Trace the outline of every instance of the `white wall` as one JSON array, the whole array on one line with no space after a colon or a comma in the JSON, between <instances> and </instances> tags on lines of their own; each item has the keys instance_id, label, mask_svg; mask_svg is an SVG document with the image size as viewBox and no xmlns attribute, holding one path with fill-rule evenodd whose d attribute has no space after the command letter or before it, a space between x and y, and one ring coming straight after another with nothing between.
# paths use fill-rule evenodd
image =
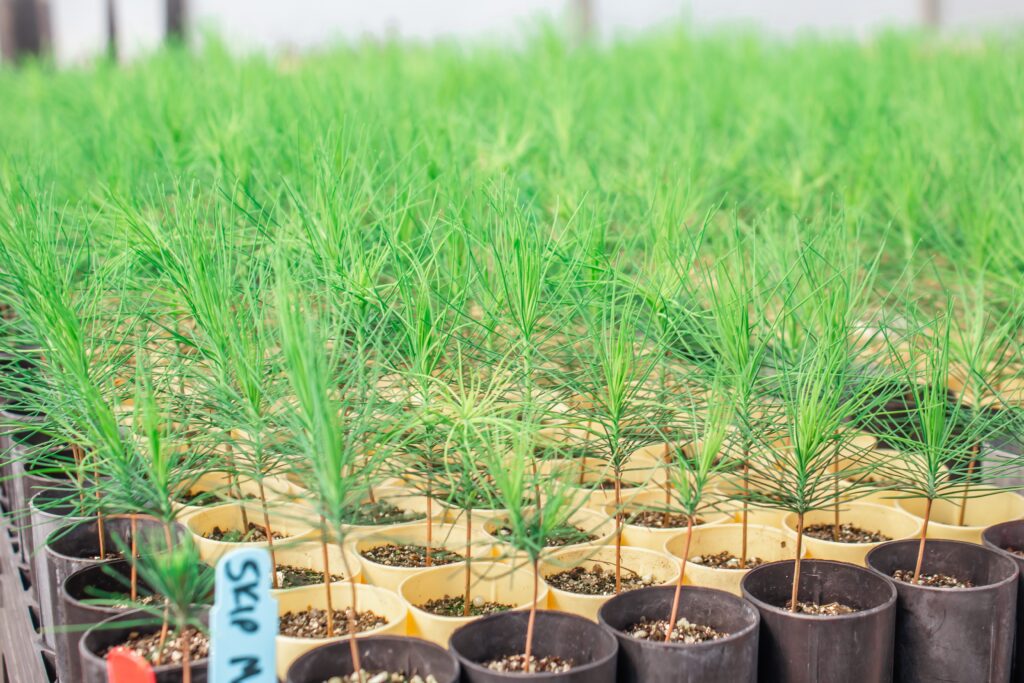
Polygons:
<instances>
[{"instance_id":1,"label":"white wall","mask_svg":"<svg viewBox=\"0 0 1024 683\"><path fill-rule=\"evenodd\" d=\"M316 0L189 0L190 23L194 30L212 29L225 37L236 49L298 50L319 47L337 40L394 37L423 40L445 37L510 40L539 20L567 22L571 0ZM863 36L883 28L913 26L920 21L922 0L593 0L595 29L604 37L626 34L684 20L699 26L746 25L784 36L806 31ZM104 0L50 0L56 57L60 64L75 64L103 51L105 40ZM1001 29L1024 25L1024 0L940 0L942 26L957 29ZM116 0L119 29L118 39L122 55L129 59L158 45L164 32L163 0Z\"/></svg>"}]
</instances>

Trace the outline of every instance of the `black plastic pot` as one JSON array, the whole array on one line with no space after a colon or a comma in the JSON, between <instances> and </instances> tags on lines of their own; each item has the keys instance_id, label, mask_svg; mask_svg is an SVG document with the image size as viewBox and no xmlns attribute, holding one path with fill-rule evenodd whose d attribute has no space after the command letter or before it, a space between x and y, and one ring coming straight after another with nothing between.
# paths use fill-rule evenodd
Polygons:
<instances>
[{"instance_id":1,"label":"black plastic pot","mask_svg":"<svg viewBox=\"0 0 1024 683\"><path fill-rule=\"evenodd\" d=\"M82 676L79 680L83 683L107 683L107 672L104 654L111 647L124 643L129 633L134 631L144 635L157 632L160 628L159 620L154 620L153 615L140 610L123 613L109 618L97 624L85 632L79 643L79 652L82 668ZM179 683L182 679L182 665L165 664L153 668L157 683ZM208 679L207 672L207 658L191 663L191 674L193 683L206 683Z\"/></svg>"},{"instance_id":2,"label":"black plastic pot","mask_svg":"<svg viewBox=\"0 0 1024 683\"><path fill-rule=\"evenodd\" d=\"M895 678L902 682L939 680L952 682L1007 681L1010 676L1016 617L1018 571L1016 563L1005 555L978 545L956 541L933 539L927 541L923 565L924 573L944 573L971 581L975 588L947 589L915 585L890 579L899 594L896 633ZM914 570L919 544L915 539L883 543L866 555L867 566L881 577L889 578L895 570Z\"/></svg>"},{"instance_id":3,"label":"black plastic pot","mask_svg":"<svg viewBox=\"0 0 1024 683\"><path fill-rule=\"evenodd\" d=\"M76 510L75 506L64 502L67 493L59 490L38 492L29 503L31 525L26 538L31 540L33 548L42 547L51 534L70 523L84 521L82 517L73 516ZM56 641L52 630L53 624L52 620L53 611L50 607L58 596L51 592L49 584L45 579L48 573L47 564L48 555L44 552L30 553L29 566L31 570L33 594L41 608L40 618L44 629L42 634L45 643L55 645Z\"/></svg>"},{"instance_id":4,"label":"black plastic pot","mask_svg":"<svg viewBox=\"0 0 1024 683\"><path fill-rule=\"evenodd\" d=\"M47 555L46 562L48 591L52 599L60 595L59 590L70 575L81 569L98 564L104 560L98 558L99 550L97 523L94 519L71 525L54 532L47 540L43 550ZM129 547L131 540L131 524L129 519L106 519L104 526L105 545L108 553L115 553L119 550L115 539L119 539L123 547ZM49 605L40 608L51 610L49 618L58 630L67 623L63 600L51 599ZM72 654L58 648L58 672L62 680L76 680L72 678L66 678ZM140 534L160 532L162 524L150 519L137 519L137 528ZM175 524L175 536L179 538L186 533L182 526Z\"/></svg>"},{"instance_id":5,"label":"black plastic pot","mask_svg":"<svg viewBox=\"0 0 1024 683\"><path fill-rule=\"evenodd\" d=\"M1011 680L1016 681L1024 681L1024 588L1020 585L1024 578L1024 558L1008 551L1007 548L1024 549L1024 520L1015 520L995 525L985 529L982 535L983 545L1009 557L1016 563L1019 572L1017 598L1015 640Z\"/></svg>"},{"instance_id":6,"label":"black plastic pot","mask_svg":"<svg viewBox=\"0 0 1024 683\"><path fill-rule=\"evenodd\" d=\"M65 580L60 596L64 617L66 622L56 636L56 649L60 654L60 665L66 673L61 676L61 680L81 680L82 675L79 657L79 643L88 628L113 616L123 614L125 610L110 606L95 604L89 601L105 594L128 591L130 587L130 564L124 560L114 560L89 566L73 573ZM145 585L140 583L146 593Z\"/></svg>"},{"instance_id":7,"label":"black plastic pot","mask_svg":"<svg viewBox=\"0 0 1024 683\"><path fill-rule=\"evenodd\" d=\"M536 614L533 648L534 656L556 656L572 660L576 665L566 673L527 676L519 673L496 672L484 667L480 663L524 651L528 617L527 611L504 612L479 619L456 630L449 641L449 647L461 665L463 683L483 683L531 680L539 680L566 683L614 683L616 679L617 640L608 630L583 617L562 612L540 610Z\"/></svg>"},{"instance_id":8,"label":"black plastic pot","mask_svg":"<svg viewBox=\"0 0 1024 683\"><path fill-rule=\"evenodd\" d=\"M683 586L678 615L694 623L709 625L728 636L722 639L691 644L670 644L637 639L622 632L642 619L666 619L670 616L675 589L671 586L661 586L625 592L606 602L599 611L598 621L612 632L619 642L618 683L752 683L756 682L759 615L751 604L727 592L692 586Z\"/></svg>"},{"instance_id":9,"label":"black plastic pot","mask_svg":"<svg viewBox=\"0 0 1024 683\"><path fill-rule=\"evenodd\" d=\"M450 652L430 642L415 638L395 636L378 636L358 640L361 664L365 672L388 671L418 674L425 678L429 673L440 683L458 683L460 674L460 664ZM327 644L306 652L293 662L287 671L286 683L322 683L334 676L346 676L353 673L350 645L347 641Z\"/></svg>"},{"instance_id":10,"label":"black plastic pot","mask_svg":"<svg viewBox=\"0 0 1024 683\"><path fill-rule=\"evenodd\" d=\"M760 681L794 683L830 682L875 683L892 681L893 650L896 604L896 592L891 582L863 568L847 563L823 560L803 560L801 564L799 601L823 604L836 601L857 609L855 613L833 616L817 616L791 612L784 607L790 600L794 561L773 562L754 568L744 577L741 586L744 597L755 605L761 616L758 672Z\"/></svg>"}]
</instances>

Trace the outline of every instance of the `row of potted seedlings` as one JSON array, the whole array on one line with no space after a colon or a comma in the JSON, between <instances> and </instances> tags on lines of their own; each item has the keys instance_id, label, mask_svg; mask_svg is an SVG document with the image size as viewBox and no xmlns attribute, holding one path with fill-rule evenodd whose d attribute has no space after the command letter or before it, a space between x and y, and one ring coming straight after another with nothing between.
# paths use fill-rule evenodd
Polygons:
<instances>
[{"instance_id":1,"label":"row of potted seedlings","mask_svg":"<svg viewBox=\"0 0 1024 683\"><path fill-rule=\"evenodd\" d=\"M42 613L43 638L54 645L62 680L105 681L104 657L110 646L127 645L153 662L160 680L206 680L206 609L212 589L212 566L226 551L249 543L269 550L279 606L278 675L290 681L325 681L334 677L489 681L534 674L550 680L1007 680L1016 628L1017 532L1024 511L1021 498L1000 484L1022 464L1017 456L993 453L984 443L1020 427L991 366L1016 340L986 330L984 353L959 354L950 311L909 330L864 331L863 283L841 269L823 275L818 250L803 252L790 293L766 307L761 286L728 261L713 269L704 309L678 314L663 293L596 268L547 282L536 273L490 279L476 296L493 311L483 315L410 261L383 305L367 290L323 289L283 255L260 266L249 266L244 254L191 232L179 244L138 225L139 257L166 279L166 290L137 314L117 316L128 291L66 277L60 258L37 258L29 235L0 244L9 271L2 283L22 347L11 347L2 376L9 440L5 481ZM543 244L535 258L491 265L529 270L552 256ZM237 274L248 267L271 292L240 289ZM545 301L575 301L557 326Z\"/></svg>"}]
</instances>

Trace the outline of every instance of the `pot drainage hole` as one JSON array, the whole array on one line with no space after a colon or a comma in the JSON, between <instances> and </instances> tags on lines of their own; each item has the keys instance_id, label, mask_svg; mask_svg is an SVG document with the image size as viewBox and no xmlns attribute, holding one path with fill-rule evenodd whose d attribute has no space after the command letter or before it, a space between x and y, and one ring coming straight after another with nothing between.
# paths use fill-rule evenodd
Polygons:
<instances>
[{"instance_id":1,"label":"pot drainage hole","mask_svg":"<svg viewBox=\"0 0 1024 683\"><path fill-rule=\"evenodd\" d=\"M327 610L316 608L310 608L296 612L288 612L280 618L279 635L300 638L322 638L327 637ZM361 632L371 630L387 624L388 620L370 610L366 610L355 613L355 632ZM335 635L342 635L349 632L350 610L333 610L333 626Z\"/></svg>"},{"instance_id":2,"label":"pot drainage hole","mask_svg":"<svg viewBox=\"0 0 1024 683\"><path fill-rule=\"evenodd\" d=\"M445 595L444 597L431 600L416 606L425 611L439 616L452 617L464 617L464 596L453 596ZM470 607L470 616L484 616L512 609L513 605L489 601L478 596L472 599Z\"/></svg>"},{"instance_id":3,"label":"pot drainage hole","mask_svg":"<svg viewBox=\"0 0 1024 683\"><path fill-rule=\"evenodd\" d=\"M720 639L725 637L729 634L720 632L705 624L695 624L684 618L679 618L672 629L669 642L688 644ZM638 639L660 642L664 642L669 623L668 619L643 619L624 630L626 634Z\"/></svg>"}]
</instances>

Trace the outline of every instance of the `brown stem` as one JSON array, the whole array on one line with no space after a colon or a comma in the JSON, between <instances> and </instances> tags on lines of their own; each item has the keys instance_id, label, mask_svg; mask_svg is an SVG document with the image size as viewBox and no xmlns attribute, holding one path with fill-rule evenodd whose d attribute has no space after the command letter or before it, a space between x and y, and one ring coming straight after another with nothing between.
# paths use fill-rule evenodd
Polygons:
<instances>
[{"instance_id":1,"label":"brown stem","mask_svg":"<svg viewBox=\"0 0 1024 683\"><path fill-rule=\"evenodd\" d=\"M539 558L534 558L533 563L533 597L529 612L526 637L523 670L525 672L529 671L529 665L532 655L532 650L535 622L539 592Z\"/></svg>"},{"instance_id":2,"label":"brown stem","mask_svg":"<svg viewBox=\"0 0 1024 683\"><path fill-rule=\"evenodd\" d=\"M665 464L665 503L666 509L663 515L663 527L668 529L670 521L670 510L672 502L671 497L671 483L670 479L671 475L670 470L671 466L670 457L670 448L668 443L666 443L663 452L663 460Z\"/></svg>"},{"instance_id":3,"label":"brown stem","mask_svg":"<svg viewBox=\"0 0 1024 683\"><path fill-rule=\"evenodd\" d=\"M666 630L665 643L670 642L672 631L677 619L682 587L684 583L685 571L692 538L693 522L692 514L687 516L687 536L679 575L674 594L671 612L668 624Z\"/></svg>"},{"instance_id":4,"label":"brown stem","mask_svg":"<svg viewBox=\"0 0 1024 683\"><path fill-rule=\"evenodd\" d=\"M741 542L740 569L746 569L748 541L748 517L749 475L749 467L748 463L749 451L749 447L745 446L743 456L743 503L741 521Z\"/></svg>"},{"instance_id":5,"label":"brown stem","mask_svg":"<svg viewBox=\"0 0 1024 683\"><path fill-rule=\"evenodd\" d=\"M472 508L467 506L466 512L467 516L466 543L466 557L464 577L464 601L463 616L467 617L471 616L470 612L471 598L471 557L472 529L471 525L472 521Z\"/></svg>"},{"instance_id":6,"label":"brown stem","mask_svg":"<svg viewBox=\"0 0 1024 683\"><path fill-rule=\"evenodd\" d=\"M232 447L230 443L226 445L228 452L228 457L230 464L230 468L227 473L228 479L228 488L239 502L243 524L243 535L248 529L249 524L247 508L242 504L243 498L240 482L240 478L237 475L237 468Z\"/></svg>"},{"instance_id":7,"label":"brown stem","mask_svg":"<svg viewBox=\"0 0 1024 683\"><path fill-rule=\"evenodd\" d=\"M169 632L169 601L165 600L165 605L159 638L156 651L154 663L155 666L160 666L163 652Z\"/></svg>"},{"instance_id":8,"label":"brown stem","mask_svg":"<svg viewBox=\"0 0 1024 683\"><path fill-rule=\"evenodd\" d=\"M970 484L970 479L973 474L978 455L980 454L980 446L976 444L971 447L971 459L968 465L968 470L965 479L964 491L962 492L960 507L958 514L958 526L964 526L968 495Z\"/></svg>"},{"instance_id":9,"label":"brown stem","mask_svg":"<svg viewBox=\"0 0 1024 683\"><path fill-rule=\"evenodd\" d=\"M922 569L923 562L926 543L927 532L933 500L929 497L926 501L924 520L920 537L918 552L913 579L915 585L918 583Z\"/></svg>"},{"instance_id":10,"label":"brown stem","mask_svg":"<svg viewBox=\"0 0 1024 683\"><path fill-rule=\"evenodd\" d=\"M347 628L348 626L350 652L353 664L354 673L360 674L362 670L356 635L357 633L357 590L355 581L351 580L353 575L350 567L347 555L342 548L342 561L345 575L349 580L351 606L348 611Z\"/></svg>"},{"instance_id":11,"label":"brown stem","mask_svg":"<svg viewBox=\"0 0 1024 683\"><path fill-rule=\"evenodd\" d=\"M839 542L840 520L839 474L839 451L837 446L834 454L833 461L833 472L834 498L834 508L833 542Z\"/></svg>"},{"instance_id":12,"label":"brown stem","mask_svg":"<svg viewBox=\"0 0 1024 683\"><path fill-rule=\"evenodd\" d=\"M621 572L622 566L621 562L622 546L623 516L621 506L621 484L618 470L615 471L615 487L614 492L615 498L616 520L615 570L615 594L618 595L621 591Z\"/></svg>"},{"instance_id":13,"label":"brown stem","mask_svg":"<svg viewBox=\"0 0 1024 683\"><path fill-rule=\"evenodd\" d=\"M137 565L136 561L137 555L137 519L135 514L130 515L131 551L130 586L130 600L134 603L137 599L138 588Z\"/></svg>"},{"instance_id":14,"label":"brown stem","mask_svg":"<svg viewBox=\"0 0 1024 683\"><path fill-rule=\"evenodd\" d=\"M432 567L432 544L433 536L432 513L432 502L431 487L428 474L427 498L426 503L426 534L425 557L424 565L427 567Z\"/></svg>"},{"instance_id":15,"label":"brown stem","mask_svg":"<svg viewBox=\"0 0 1024 683\"><path fill-rule=\"evenodd\" d=\"M182 683L191 683L190 643L188 641L189 633L187 628L183 628L179 636L179 646L182 652Z\"/></svg>"},{"instance_id":16,"label":"brown stem","mask_svg":"<svg viewBox=\"0 0 1024 683\"><path fill-rule=\"evenodd\" d=\"M321 527L324 528L325 532L321 539L323 566L323 580L325 592L326 604L326 619L327 637L333 637L334 633L334 619L333 600L331 590L330 572L328 546L328 538L326 532L326 523L325 518L321 515ZM350 575L346 574L346 578L352 580ZM344 547L341 552L344 554Z\"/></svg>"},{"instance_id":17,"label":"brown stem","mask_svg":"<svg viewBox=\"0 0 1024 683\"><path fill-rule=\"evenodd\" d=\"M279 589L279 583L276 570L277 566L273 540L273 532L270 522L269 513L262 479L258 484L265 533L267 538L268 548L271 557L272 573L272 585L273 589ZM249 527L246 526L246 532Z\"/></svg>"},{"instance_id":18,"label":"brown stem","mask_svg":"<svg viewBox=\"0 0 1024 683\"><path fill-rule=\"evenodd\" d=\"M792 612L797 612L802 550L802 540L804 520L804 512L798 512L797 525L796 557L795 561L790 604L788 609Z\"/></svg>"},{"instance_id":19,"label":"brown stem","mask_svg":"<svg viewBox=\"0 0 1024 683\"><path fill-rule=\"evenodd\" d=\"M371 504L375 504L377 502L374 491L373 486L369 484L368 489L368 499Z\"/></svg>"}]
</instances>

